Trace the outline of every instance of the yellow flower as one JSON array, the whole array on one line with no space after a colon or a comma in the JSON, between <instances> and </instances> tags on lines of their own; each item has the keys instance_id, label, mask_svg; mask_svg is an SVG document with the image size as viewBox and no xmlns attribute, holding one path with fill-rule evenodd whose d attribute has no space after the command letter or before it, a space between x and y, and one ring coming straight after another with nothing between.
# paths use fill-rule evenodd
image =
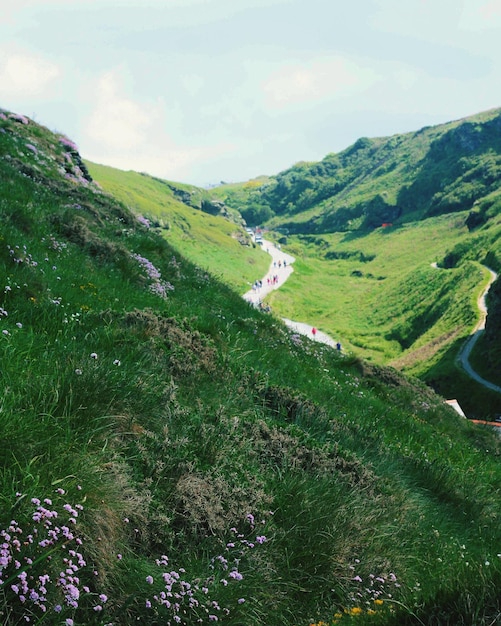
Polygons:
<instances>
[{"instance_id":1,"label":"yellow flower","mask_svg":"<svg viewBox=\"0 0 501 626\"><path fill-rule=\"evenodd\" d=\"M363 609L359 607L354 607L350 609L350 615L359 615L363 613Z\"/></svg>"},{"instance_id":2,"label":"yellow flower","mask_svg":"<svg viewBox=\"0 0 501 626\"><path fill-rule=\"evenodd\" d=\"M383 604L383 600L379 599L375 599L377 600L374 600L374 603L377 605L381 605Z\"/></svg>"}]
</instances>

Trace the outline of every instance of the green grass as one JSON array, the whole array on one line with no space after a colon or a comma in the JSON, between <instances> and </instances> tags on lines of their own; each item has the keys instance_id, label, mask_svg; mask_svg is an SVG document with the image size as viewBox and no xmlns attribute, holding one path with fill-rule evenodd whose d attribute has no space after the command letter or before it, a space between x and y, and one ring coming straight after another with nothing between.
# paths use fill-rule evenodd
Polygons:
<instances>
[{"instance_id":1,"label":"green grass","mask_svg":"<svg viewBox=\"0 0 501 626\"><path fill-rule=\"evenodd\" d=\"M132 172L125 172L109 167L88 162L87 166L94 179L106 190L127 205L134 213L144 216L158 226L161 233L174 249L188 259L217 276L244 294L255 280L265 274L269 265L269 257L263 253L260 247L253 244L240 225L220 216L204 213L198 208L207 193L202 189L160 180L149 176ZM178 199L173 190L179 194L183 191L193 206L189 206Z\"/></svg>"},{"instance_id":2,"label":"green grass","mask_svg":"<svg viewBox=\"0 0 501 626\"><path fill-rule=\"evenodd\" d=\"M501 442L498 436L461 418L427 387L394 371L291 334L278 318L252 309L236 292L190 261L155 231L142 225L123 205L85 183L67 179L57 170L66 160L55 137L37 124L0 120L0 268L1 282L0 529L3 547L0 592L0 615L5 626L30 622L59 625L72 618L76 624L170 624L177 615L183 624L210 623L204 604L226 624L296 626L330 620L339 612L347 622L361 608L357 623L427 624L493 624L500 613L501 540L499 495ZM169 571L191 585L199 606L189 605L186 585L171 584L182 605L176 610L154 599L171 588ZM366 611L372 598L358 578L370 585L371 575L381 580L383 604L374 617ZM44 146L44 158L21 147L37 138ZM306 259L297 267L316 282L315 265ZM67 602L75 586L81 591L77 607ZM52 544L38 543L52 529ZM50 575L41 593L39 576ZM167 285L166 297L159 296L158 286ZM74 569L62 582L59 572ZM20 589L25 571L28 591ZM148 268L133 253L150 261Z\"/></svg>"},{"instance_id":3,"label":"green grass","mask_svg":"<svg viewBox=\"0 0 501 626\"><path fill-rule=\"evenodd\" d=\"M425 380L446 397L456 397L467 405L469 415L483 418L499 411L501 402L495 397L486 406L481 402L482 390L474 390L475 385L467 380L458 385L453 379L459 375L455 362L461 344L473 329L478 319L477 299L487 283L488 273L475 259L483 262L488 251L496 249L498 227L494 226L488 231L492 244L468 248L470 252L457 266L449 269L431 267L433 262L441 262L451 248L471 242L471 235L464 224L465 215L459 214L452 216L442 216L396 228L378 229L364 235L337 233L319 236L288 236L287 251L296 256L295 271L282 289L271 293L268 299L277 315L310 323L340 341L345 349L376 363L391 365L409 374Z\"/></svg>"},{"instance_id":4,"label":"green grass","mask_svg":"<svg viewBox=\"0 0 501 626\"><path fill-rule=\"evenodd\" d=\"M419 347L419 339L427 332L431 340L452 326L443 322L442 317L449 302L451 289L444 287L444 283L458 283L459 290L466 285L468 292L475 288L481 275L461 269L448 272L435 269L430 265L441 259L451 242L467 235L460 216L431 219L413 226L390 229L378 229L365 236L337 234L296 238L289 238L288 250L298 258L293 275L283 289L273 294L272 303L284 315L310 322L323 330L340 338L343 343L358 350L367 358L380 362L387 362L400 356L411 347ZM425 310L429 313L430 303L435 301L442 291L444 300L435 323L423 323L420 331L416 327ZM474 312L468 305L455 323L465 332L465 327L472 322ZM407 324L413 337L406 337L404 328Z\"/></svg>"}]
</instances>

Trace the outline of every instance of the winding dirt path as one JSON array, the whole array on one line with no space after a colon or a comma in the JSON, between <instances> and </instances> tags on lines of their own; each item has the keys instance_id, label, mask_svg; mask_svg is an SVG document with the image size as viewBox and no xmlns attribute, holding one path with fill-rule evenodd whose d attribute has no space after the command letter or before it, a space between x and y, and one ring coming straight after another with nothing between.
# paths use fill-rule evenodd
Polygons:
<instances>
[{"instance_id":1,"label":"winding dirt path","mask_svg":"<svg viewBox=\"0 0 501 626\"><path fill-rule=\"evenodd\" d=\"M269 269L260 283L256 282L252 288L242 297L257 307L264 297L273 290L280 288L293 272L294 257L281 251L277 246L267 240L263 240L263 248L273 258ZM497 273L485 266L490 273L490 278L486 287L478 298L477 303L480 313L480 318L471 335L458 354L456 362L471 378L488 389L501 393L501 387L485 379L475 372L469 362L470 355L476 343L484 331L487 315L486 296L492 284L497 278ZM312 333L313 327L305 323L282 318L287 326L296 332L333 347L337 345L333 338L319 330L315 329L315 334ZM432 263L433 267L437 268L437 263Z\"/></svg>"},{"instance_id":2,"label":"winding dirt path","mask_svg":"<svg viewBox=\"0 0 501 626\"><path fill-rule=\"evenodd\" d=\"M272 291L281 287L294 270L292 265L296 258L283 252L271 242L263 240L263 249L271 255L272 260L268 271L262 280L262 286L258 287L256 285L243 295L244 299L257 307L265 296ZM333 347L337 345L333 338L319 330L315 329L315 334L311 333L314 327L305 323L282 318L286 325L295 332L307 336L311 339Z\"/></svg>"}]
</instances>

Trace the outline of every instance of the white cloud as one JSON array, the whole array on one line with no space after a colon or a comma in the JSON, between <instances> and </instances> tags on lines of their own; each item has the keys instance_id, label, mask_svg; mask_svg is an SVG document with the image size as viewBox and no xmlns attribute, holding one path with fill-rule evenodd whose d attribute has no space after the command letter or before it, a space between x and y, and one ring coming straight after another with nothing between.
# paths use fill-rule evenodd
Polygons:
<instances>
[{"instance_id":1,"label":"white cloud","mask_svg":"<svg viewBox=\"0 0 501 626\"><path fill-rule=\"evenodd\" d=\"M47 60L24 53L9 54L4 51L0 51L0 83L3 96L11 97L45 97L50 95L54 81L59 78L62 72L59 66Z\"/></svg>"},{"instance_id":2,"label":"white cloud","mask_svg":"<svg viewBox=\"0 0 501 626\"><path fill-rule=\"evenodd\" d=\"M92 141L106 149L113 151L130 150L143 145L148 132L155 123L158 113L155 107L142 105L120 94L121 87L119 73L111 71L104 74L97 80L95 106L86 126L86 132Z\"/></svg>"},{"instance_id":3,"label":"white cloud","mask_svg":"<svg viewBox=\"0 0 501 626\"><path fill-rule=\"evenodd\" d=\"M501 24L501 4L500 0L484 0L482 3L477 0L465 0L461 17L461 26L464 30L473 31L482 31L486 29L499 28Z\"/></svg>"},{"instance_id":4,"label":"white cloud","mask_svg":"<svg viewBox=\"0 0 501 626\"><path fill-rule=\"evenodd\" d=\"M194 163L223 155L234 150L234 146L228 143L209 146L191 145L178 146L164 129L169 118L169 112L161 101L151 104L147 104L136 101L124 95L126 78L123 68L110 71L101 76L96 85L94 107L83 130L82 146L86 146L83 150L89 160L128 170L142 171L165 178L180 180L185 177L189 167Z\"/></svg>"},{"instance_id":5,"label":"white cloud","mask_svg":"<svg viewBox=\"0 0 501 626\"><path fill-rule=\"evenodd\" d=\"M269 76L261 85L269 106L273 108L282 108L292 104L313 102L342 97L351 94L355 91L365 89L377 79L375 73L349 60L339 57L334 57L323 59L318 59L307 63L287 64Z\"/></svg>"}]
</instances>

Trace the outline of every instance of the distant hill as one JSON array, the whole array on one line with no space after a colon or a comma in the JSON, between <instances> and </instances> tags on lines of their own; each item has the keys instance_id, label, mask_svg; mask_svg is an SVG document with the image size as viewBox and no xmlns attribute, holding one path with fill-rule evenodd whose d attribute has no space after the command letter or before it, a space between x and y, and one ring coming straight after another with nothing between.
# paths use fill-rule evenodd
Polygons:
<instances>
[{"instance_id":1,"label":"distant hill","mask_svg":"<svg viewBox=\"0 0 501 626\"><path fill-rule=\"evenodd\" d=\"M247 221L266 224L290 233L322 233L339 231L372 229L386 223L400 224L433 216L473 209L481 200L499 189L501 174L501 108L444 124L420 129L415 132L380 138L362 138L342 152L328 155L319 162L303 162L273 176L261 183L243 184L239 188L222 186L217 192L227 205L238 208Z\"/></svg>"},{"instance_id":2,"label":"distant hill","mask_svg":"<svg viewBox=\"0 0 501 626\"><path fill-rule=\"evenodd\" d=\"M279 239L301 259L286 291L272 295L268 301L286 316L296 316L340 338L366 358L390 364L419 376L444 394L458 394L471 412L485 403L459 378L454 357L476 320L475 301L483 279L480 264L501 271L501 109L495 109L447 123L389 137L362 138L340 153L328 155L319 162L302 162L273 176L211 190L222 203L239 210L247 221L279 233ZM498 285L492 291L485 339L478 344L474 358L487 379L501 384L501 367L499 359ZM433 261L449 273L429 271ZM493 398L489 411L493 412L500 401Z\"/></svg>"}]
</instances>

